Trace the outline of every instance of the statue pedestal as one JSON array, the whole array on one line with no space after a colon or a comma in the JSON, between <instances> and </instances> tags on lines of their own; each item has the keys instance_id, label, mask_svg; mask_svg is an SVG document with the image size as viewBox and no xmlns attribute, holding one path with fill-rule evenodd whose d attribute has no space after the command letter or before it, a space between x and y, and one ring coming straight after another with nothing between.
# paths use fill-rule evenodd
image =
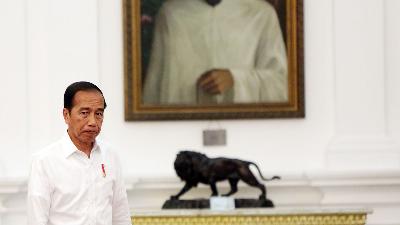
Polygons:
<instances>
[{"instance_id":1,"label":"statue pedestal","mask_svg":"<svg viewBox=\"0 0 400 225\"><path fill-rule=\"evenodd\" d=\"M170 200L172 199L168 200L163 204L162 209L209 209L210 207L210 203L209 199L204 199L182 200ZM274 207L274 205L272 201L268 199L234 199L235 204L235 208L265 208Z\"/></svg>"},{"instance_id":2,"label":"statue pedestal","mask_svg":"<svg viewBox=\"0 0 400 225\"><path fill-rule=\"evenodd\" d=\"M238 209L226 211L197 210L193 209L189 210L174 210L142 211L133 211L132 224L139 225L164 225L168 224L175 225L186 225L190 224L203 225L246 225L250 224L265 225L327 225L342 225L346 224L359 225L365 225L367 216L372 210L364 209L321 208L297 209L264 209L258 208L256 209Z\"/></svg>"}]
</instances>

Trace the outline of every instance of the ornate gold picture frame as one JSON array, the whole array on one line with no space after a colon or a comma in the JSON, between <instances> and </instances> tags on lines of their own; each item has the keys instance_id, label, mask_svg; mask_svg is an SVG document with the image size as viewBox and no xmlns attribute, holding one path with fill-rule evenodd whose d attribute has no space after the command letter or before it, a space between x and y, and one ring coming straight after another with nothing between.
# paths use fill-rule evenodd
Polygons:
<instances>
[{"instance_id":1,"label":"ornate gold picture frame","mask_svg":"<svg viewBox=\"0 0 400 225\"><path fill-rule=\"evenodd\" d=\"M303 0L264 0L274 8L278 19L286 54L287 64L287 75L285 95L285 100L273 100L249 101L204 103L190 102L179 103L173 102L146 102L144 95L144 88L149 65L152 58L152 49L157 49L153 37L158 32L155 25L158 19L159 24L165 17L159 16L160 8L164 7L165 2L169 3L168 7L177 0L123 0L124 16L124 57L125 77L124 81L125 111L125 120L129 121L142 120L183 120L261 118L300 118L305 116L304 99L304 62L303 31ZM166 92L161 86L150 91L150 95L155 94L164 96ZM223 7L224 2L232 0L222 0L222 4L213 7ZM258 93L267 88L261 87ZM250 86L249 91L254 91ZM255 0L258 4L261 0ZM166 71L166 65L162 71Z\"/></svg>"}]
</instances>

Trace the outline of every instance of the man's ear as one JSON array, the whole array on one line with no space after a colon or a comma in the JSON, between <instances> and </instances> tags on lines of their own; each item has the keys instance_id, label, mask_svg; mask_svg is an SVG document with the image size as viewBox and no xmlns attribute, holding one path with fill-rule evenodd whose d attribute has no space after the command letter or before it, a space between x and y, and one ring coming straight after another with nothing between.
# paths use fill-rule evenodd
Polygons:
<instances>
[{"instance_id":1,"label":"man's ear","mask_svg":"<svg viewBox=\"0 0 400 225\"><path fill-rule=\"evenodd\" d=\"M70 118L70 112L67 108L63 108L63 114L64 120L66 124L69 124Z\"/></svg>"}]
</instances>

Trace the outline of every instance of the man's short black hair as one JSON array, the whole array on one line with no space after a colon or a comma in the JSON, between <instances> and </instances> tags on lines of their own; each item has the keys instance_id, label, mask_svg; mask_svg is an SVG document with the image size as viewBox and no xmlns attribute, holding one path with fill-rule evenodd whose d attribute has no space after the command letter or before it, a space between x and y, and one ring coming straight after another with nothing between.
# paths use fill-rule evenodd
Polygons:
<instances>
[{"instance_id":1,"label":"man's short black hair","mask_svg":"<svg viewBox=\"0 0 400 225\"><path fill-rule=\"evenodd\" d=\"M104 109L105 109L107 105L103 94L101 90L95 84L85 81L81 81L73 83L66 88L64 95L64 108L68 109L70 112L73 107L73 99L75 95L78 91L87 91L94 90L99 92L103 95L104 103Z\"/></svg>"}]
</instances>

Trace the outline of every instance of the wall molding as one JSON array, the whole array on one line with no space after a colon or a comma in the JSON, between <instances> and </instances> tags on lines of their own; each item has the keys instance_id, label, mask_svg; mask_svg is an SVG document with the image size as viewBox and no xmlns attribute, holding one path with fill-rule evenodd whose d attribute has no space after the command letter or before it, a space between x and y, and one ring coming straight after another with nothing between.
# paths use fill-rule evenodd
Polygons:
<instances>
[{"instance_id":1,"label":"wall molding","mask_svg":"<svg viewBox=\"0 0 400 225\"><path fill-rule=\"evenodd\" d=\"M337 207L342 208L361 207L374 209L374 213L369 216L369 224L389 225L400 224L400 219L397 215L400 211L400 170L382 170L356 171L310 171L302 173L281 173L282 180L267 182L268 197L273 200L276 206L280 208ZM164 201L168 199L171 194L175 194L184 185L177 177L129 177L125 180L130 204L132 210L153 209L159 209ZM27 178L0 178L0 217L13 215L24 216L26 211L25 202L27 187ZM208 197L211 193L208 186L201 185L188 192L183 198ZM259 191L239 182L239 192L233 197L240 197L257 198ZM228 183L217 183L220 193L228 191Z\"/></svg>"}]
</instances>

